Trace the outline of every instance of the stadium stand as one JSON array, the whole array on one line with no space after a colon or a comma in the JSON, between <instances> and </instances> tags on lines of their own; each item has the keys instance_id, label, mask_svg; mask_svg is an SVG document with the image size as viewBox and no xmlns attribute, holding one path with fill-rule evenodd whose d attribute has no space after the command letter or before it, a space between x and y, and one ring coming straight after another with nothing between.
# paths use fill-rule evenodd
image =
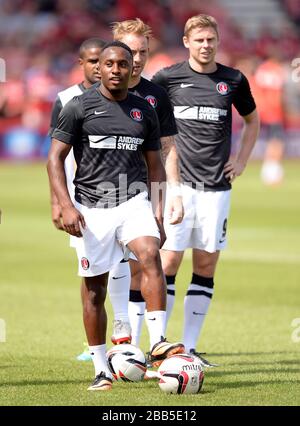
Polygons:
<instances>
[{"instance_id":1,"label":"stadium stand","mask_svg":"<svg viewBox=\"0 0 300 426\"><path fill-rule=\"evenodd\" d=\"M185 58L186 52L181 43L183 26L188 17L198 13L207 13L215 16L218 21L222 37L219 58L221 62L233 66L245 66L245 72L250 79L254 80L255 71L262 62L266 60L273 45L281 54L281 62L286 75L283 87L286 117L285 122L286 155L300 156L300 143L297 136L300 126L300 93L297 69L295 58L299 58L300 24L300 8L298 0L254 0L250 2L241 2L237 0L184 0L144 0L140 2L133 0L77 0L73 2L65 0L0 0L0 58L6 67L6 81L0 80L0 156L9 158L13 157L28 158L45 156L49 142L46 137L51 107L58 91L78 81L78 68L73 66L76 60L78 46L84 39L94 36L109 40L111 36L109 26L113 21L139 17L151 25L156 36L151 47L151 56L145 71L146 77L150 77L160 68ZM260 157L262 148L259 143L253 155ZM236 119L233 131L240 127ZM18 139L24 130L23 142Z\"/></svg>"}]
</instances>

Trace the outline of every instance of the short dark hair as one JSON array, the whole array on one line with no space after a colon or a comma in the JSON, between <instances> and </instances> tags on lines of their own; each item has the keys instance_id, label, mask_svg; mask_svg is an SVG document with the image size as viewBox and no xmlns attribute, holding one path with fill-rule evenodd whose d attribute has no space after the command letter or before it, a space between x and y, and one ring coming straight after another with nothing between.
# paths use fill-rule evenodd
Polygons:
<instances>
[{"instance_id":1,"label":"short dark hair","mask_svg":"<svg viewBox=\"0 0 300 426\"><path fill-rule=\"evenodd\" d=\"M107 42L99 38L93 37L94 38L90 38L82 42L79 49L79 54L80 58L83 58L84 54L85 51L92 48L99 48L102 52L103 47L107 44Z\"/></svg>"},{"instance_id":2,"label":"short dark hair","mask_svg":"<svg viewBox=\"0 0 300 426\"><path fill-rule=\"evenodd\" d=\"M132 59L133 59L133 54L129 46L122 42L117 40L115 41L109 42L105 44L106 45L102 48L102 52L101 53L106 49L112 47L120 47L128 51Z\"/></svg>"}]
</instances>

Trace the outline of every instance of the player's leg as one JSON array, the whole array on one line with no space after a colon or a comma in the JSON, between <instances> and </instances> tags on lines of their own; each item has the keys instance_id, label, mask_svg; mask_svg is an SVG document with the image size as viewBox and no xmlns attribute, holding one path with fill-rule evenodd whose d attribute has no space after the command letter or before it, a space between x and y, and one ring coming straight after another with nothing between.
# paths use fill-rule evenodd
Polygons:
<instances>
[{"instance_id":1,"label":"player's leg","mask_svg":"<svg viewBox=\"0 0 300 426\"><path fill-rule=\"evenodd\" d=\"M84 277L83 279L81 292L83 307L83 320L90 352L93 362L95 370L95 380L88 390L110 390L112 383L112 379L107 365L106 354L106 339L107 317L104 303L106 298L107 274L91 277Z\"/></svg>"},{"instance_id":2,"label":"player's leg","mask_svg":"<svg viewBox=\"0 0 300 426\"><path fill-rule=\"evenodd\" d=\"M106 354L106 338L107 318L104 304L107 290L107 280L108 272L116 264L120 262L123 256L123 252L115 238L115 232L117 219L111 215L109 209L88 208L76 202L75 203L76 208L85 216L86 228L82 230L83 238L78 238L76 245L76 250L79 263L79 268L78 273L83 279L81 290L82 303L83 307L83 318L89 349L95 368L95 378L88 390L109 390L112 386L112 376L107 365Z\"/></svg>"},{"instance_id":3,"label":"player's leg","mask_svg":"<svg viewBox=\"0 0 300 426\"><path fill-rule=\"evenodd\" d=\"M166 301L166 287L164 275L162 270L159 249L160 244L159 235L159 231L153 215L152 205L148 199L148 194L145 192L138 195L126 203L120 210L126 219L119 227L117 233L117 238L132 251L140 264L142 273L141 286L142 295L145 300L147 309L146 320L150 338L150 349L152 360L160 364L164 358L173 353L182 352L185 347L180 343L170 344L164 338L166 313L165 309Z\"/></svg>"},{"instance_id":4,"label":"player's leg","mask_svg":"<svg viewBox=\"0 0 300 426\"><path fill-rule=\"evenodd\" d=\"M182 261L185 249L192 246L192 241L191 241L196 214L195 209L194 196L195 198L195 190L186 185L182 185L182 191L184 211L184 216L182 222L179 224L173 225L169 223L167 219L165 219L164 225L167 238L165 243L161 251L161 257L163 270L166 277L167 287L167 321L169 320L174 304L176 291L175 287L176 275Z\"/></svg>"},{"instance_id":5,"label":"player's leg","mask_svg":"<svg viewBox=\"0 0 300 426\"><path fill-rule=\"evenodd\" d=\"M131 259L129 261L130 264L131 276L130 293L129 298L128 311L132 333L132 343L138 347L144 318L145 314L145 310L146 304L141 292L141 280L142 272L138 261Z\"/></svg>"},{"instance_id":6,"label":"player's leg","mask_svg":"<svg viewBox=\"0 0 300 426\"><path fill-rule=\"evenodd\" d=\"M108 279L108 292L114 313L113 330L111 340L114 344L127 343L131 343L131 330L128 313L128 305L130 282L130 270L128 261L123 259L120 263L113 267L110 271Z\"/></svg>"},{"instance_id":7,"label":"player's leg","mask_svg":"<svg viewBox=\"0 0 300 426\"><path fill-rule=\"evenodd\" d=\"M128 246L138 259L141 270L141 292L147 307L146 322L149 315L150 314L151 319L154 315L151 312L158 311L164 312L162 315L158 315L155 323L158 331L156 335L149 337L155 339L150 342L151 346L158 341L165 331L165 311L166 296L165 291L166 289L161 267L159 255L159 241L157 238L149 237L140 237L128 243Z\"/></svg>"},{"instance_id":8,"label":"player's leg","mask_svg":"<svg viewBox=\"0 0 300 426\"><path fill-rule=\"evenodd\" d=\"M184 300L184 321L183 340L188 352L195 350L197 343L200 334L213 296L214 284L214 276L219 256L219 251L212 253L201 250L193 249L193 275Z\"/></svg>"},{"instance_id":9,"label":"player's leg","mask_svg":"<svg viewBox=\"0 0 300 426\"><path fill-rule=\"evenodd\" d=\"M193 274L184 301L184 319L183 340L186 345L187 351L192 352L196 351L196 346L204 324L213 295L214 287L214 277L219 256L221 250L226 247L226 241L227 221L229 213L230 199L230 191L208 192L199 191L196 196L197 210L197 222L193 231Z\"/></svg>"},{"instance_id":10,"label":"player's leg","mask_svg":"<svg viewBox=\"0 0 300 426\"><path fill-rule=\"evenodd\" d=\"M175 251L162 249L160 253L161 255L162 267L166 278L167 288L167 299L166 314L166 318L167 324L174 306L175 298L175 282L177 273L184 255L184 251Z\"/></svg>"},{"instance_id":11,"label":"player's leg","mask_svg":"<svg viewBox=\"0 0 300 426\"><path fill-rule=\"evenodd\" d=\"M142 272L139 263L133 260L130 260L131 276L131 280L129 304L129 308L128 308L132 333L132 343L138 346L145 312L145 308L146 304L141 292L141 278ZM161 250L160 255L161 253L162 266L166 277L167 289L166 321L167 323L171 314L175 299L175 280L176 274L181 262L184 252L173 252L166 250Z\"/></svg>"},{"instance_id":12,"label":"player's leg","mask_svg":"<svg viewBox=\"0 0 300 426\"><path fill-rule=\"evenodd\" d=\"M141 284L141 292L146 303L147 312L145 316L150 338L150 352L152 360L154 366L158 366L162 361L166 357L176 353L182 353L185 347L180 343L168 343L164 338L165 334L166 316L166 287L164 275L162 270L159 249L159 239L152 237L140 237L130 242L128 246L135 255L139 261L142 273Z\"/></svg>"},{"instance_id":13,"label":"player's leg","mask_svg":"<svg viewBox=\"0 0 300 426\"><path fill-rule=\"evenodd\" d=\"M145 308L146 304L141 292L141 281L142 271L139 262L130 259L131 279L129 305L128 309L132 331L132 343L138 346L145 313ZM161 255L162 265L166 277L167 289L166 322L167 323L173 307L175 299L175 280L176 274L181 262L184 252L174 252L166 250L161 250L160 255Z\"/></svg>"},{"instance_id":14,"label":"player's leg","mask_svg":"<svg viewBox=\"0 0 300 426\"><path fill-rule=\"evenodd\" d=\"M83 352L79 354L76 358L79 361L92 361L92 358L90 354L89 347L87 342L84 342L83 344L84 348ZM76 248L76 242L77 238L71 236L70 241L70 246L74 248ZM81 297L82 307L83 305L83 298L84 286L84 282L82 279L81 286L81 290L80 288L81 293ZM72 241L72 237L74 239L75 245Z\"/></svg>"}]
</instances>

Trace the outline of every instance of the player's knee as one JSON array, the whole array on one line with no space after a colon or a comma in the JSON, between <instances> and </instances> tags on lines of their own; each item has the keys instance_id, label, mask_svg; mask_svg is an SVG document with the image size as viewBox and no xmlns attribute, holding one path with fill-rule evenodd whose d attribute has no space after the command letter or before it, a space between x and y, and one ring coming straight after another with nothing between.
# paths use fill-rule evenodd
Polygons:
<instances>
[{"instance_id":1,"label":"player's knee","mask_svg":"<svg viewBox=\"0 0 300 426\"><path fill-rule=\"evenodd\" d=\"M96 277L92 277L91 279L87 278L85 278L86 291L84 291L83 296L83 304L84 308L89 307L87 306L98 308L104 305L105 300L106 296L107 290L106 282L99 280L95 280Z\"/></svg>"},{"instance_id":2,"label":"player's knee","mask_svg":"<svg viewBox=\"0 0 300 426\"><path fill-rule=\"evenodd\" d=\"M106 296L106 290L100 287L99 290L95 291L89 291L86 298L85 298L83 302L83 306L85 310L90 309L96 309L96 310L104 306L104 304Z\"/></svg>"},{"instance_id":3,"label":"player's knee","mask_svg":"<svg viewBox=\"0 0 300 426\"><path fill-rule=\"evenodd\" d=\"M142 269L146 269L152 267L159 266L160 264L160 259L159 250L154 246L149 246L144 249L140 254L139 260L141 265Z\"/></svg>"}]
</instances>

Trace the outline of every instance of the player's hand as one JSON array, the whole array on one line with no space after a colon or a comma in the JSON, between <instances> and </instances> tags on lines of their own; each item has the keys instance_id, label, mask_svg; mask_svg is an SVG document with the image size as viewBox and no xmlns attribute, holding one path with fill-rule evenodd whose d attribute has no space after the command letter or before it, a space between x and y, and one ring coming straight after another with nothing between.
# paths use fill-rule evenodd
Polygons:
<instances>
[{"instance_id":1,"label":"player's hand","mask_svg":"<svg viewBox=\"0 0 300 426\"><path fill-rule=\"evenodd\" d=\"M51 209L52 221L55 227L59 230L64 230L64 229L62 221L62 213L61 208L59 204L51 204Z\"/></svg>"},{"instance_id":2,"label":"player's hand","mask_svg":"<svg viewBox=\"0 0 300 426\"><path fill-rule=\"evenodd\" d=\"M160 235L160 248L162 247L166 240L166 236L163 224L163 219L160 220L156 218L156 221L159 229Z\"/></svg>"},{"instance_id":3,"label":"player's hand","mask_svg":"<svg viewBox=\"0 0 300 426\"><path fill-rule=\"evenodd\" d=\"M64 230L71 235L78 237L82 237L82 233L80 228L80 224L83 229L86 227L84 216L74 207L64 207L66 208L62 208L62 218L63 222Z\"/></svg>"},{"instance_id":4,"label":"player's hand","mask_svg":"<svg viewBox=\"0 0 300 426\"><path fill-rule=\"evenodd\" d=\"M184 214L184 209L183 205L182 196L175 196L170 198L168 202L168 213L169 223L174 225L182 222Z\"/></svg>"},{"instance_id":5,"label":"player's hand","mask_svg":"<svg viewBox=\"0 0 300 426\"><path fill-rule=\"evenodd\" d=\"M246 165L241 163L237 161L228 161L225 165L223 170L224 170L225 177L229 180L230 183L232 183L236 177L240 176L243 172L245 168Z\"/></svg>"}]
</instances>

